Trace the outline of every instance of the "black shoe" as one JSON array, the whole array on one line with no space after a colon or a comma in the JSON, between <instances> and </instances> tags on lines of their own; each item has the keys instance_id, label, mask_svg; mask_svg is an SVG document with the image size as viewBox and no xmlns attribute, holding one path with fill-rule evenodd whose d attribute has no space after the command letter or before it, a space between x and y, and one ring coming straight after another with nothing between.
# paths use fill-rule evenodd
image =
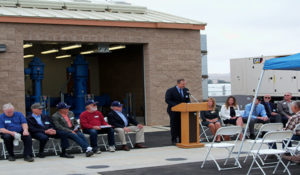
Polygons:
<instances>
[{"instance_id":1,"label":"black shoe","mask_svg":"<svg viewBox=\"0 0 300 175\"><path fill-rule=\"evenodd\" d=\"M255 140L255 138L256 138L254 134L250 134L250 139Z\"/></svg>"},{"instance_id":2,"label":"black shoe","mask_svg":"<svg viewBox=\"0 0 300 175\"><path fill-rule=\"evenodd\" d=\"M178 143L176 141L172 141L172 145L176 146L175 145Z\"/></svg>"},{"instance_id":3,"label":"black shoe","mask_svg":"<svg viewBox=\"0 0 300 175\"><path fill-rule=\"evenodd\" d=\"M8 161L15 161L16 160L14 156L8 156Z\"/></svg>"},{"instance_id":4,"label":"black shoe","mask_svg":"<svg viewBox=\"0 0 300 175\"><path fill-rule=\"evenodd\" d=\"M24 159L24 161L31 162L35 161L34 160L31 156L25 156Z\"/></svg>"},{"instance_id":5,"label":"black shoe","mask_svg":"<svg viewBox=\"0 0 300 175\"><path fill-rule=\"evenodd\" d=\"M94 154L93 151L87 151L86 153L86 157L90 157Z\"/></svg>"},{"instance_id":6,"label":"black shoe","mask_svg":"<svg viewBox=\"0 0 300 175\"><path fill-rule=\"evenodd\" d=\"M61 156L59 157L66 158L74 158L74 156L67 153L63 153L59 155Z\"/></svg>"},{"instance_id":7,"label":"black shoe","mask_svg":"<svg viewBox=\"0 0 300 175\"><path fill-rule=\"evenodd\" d=\"M122 145L122 148L121 149L125 151L130 151L130 148L126 145Z\"/></svg>"},{"instance_id":8,"label":"black shoe","mask_svg":"<svg viewBox=\"0 0 300 175\"><path fill-rule=\"evenodd\" d=\"M39 158L45 158L45 154L42 152L41 151L38 155Z\"/></svg>"}]
</instances>

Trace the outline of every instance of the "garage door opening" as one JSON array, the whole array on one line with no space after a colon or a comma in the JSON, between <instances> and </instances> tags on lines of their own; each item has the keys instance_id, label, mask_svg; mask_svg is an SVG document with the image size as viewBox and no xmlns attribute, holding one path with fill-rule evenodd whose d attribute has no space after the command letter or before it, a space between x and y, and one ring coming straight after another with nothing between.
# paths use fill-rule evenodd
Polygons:
<instances>
[{"instance_id":1,"label":"garage door opening","mask_svg":"<svg viewBox=\"0 0 300 175\"><path fill-rule=\"evenodd\" d=\"M30 106L35 102L42 102L45 106L44 114L52 115L56 110L56 104L63 101L72 106L71 109L75 114L77 118L84 109L85 100L92 99L99 102L98 106L105 116L109 110L109 107L112 101L117 100L124 104L124 109L140 122L145 123L144 77L143 62L143 44L105 43L94 43L44 42L24 41L24 56L25 78L26 112L30 114Z\"/></svg>"}]
</instances>

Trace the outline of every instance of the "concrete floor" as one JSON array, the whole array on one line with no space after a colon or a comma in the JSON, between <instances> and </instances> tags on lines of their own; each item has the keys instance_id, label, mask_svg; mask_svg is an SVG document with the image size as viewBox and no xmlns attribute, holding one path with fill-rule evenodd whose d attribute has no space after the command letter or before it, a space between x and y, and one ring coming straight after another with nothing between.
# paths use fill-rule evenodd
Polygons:
<instances>
[{"instance_id":1,"label":"concrete floor","mask_svg":"<svg viewBox=\"0 0 300 175\"><path fill-rule=\"evenodd\" d=\"M41 175L39 174L48 175L61 175L82 174L91 175L102 174L100 172L142 168L162 166L196 162L200 162L204 160L206 152L206 148L183 149L172 146L165 146L163 147L155 147L144 149L133 149L129 152L119 151L113 153L107 152L103 152L87 159L83 154L76 154L74 159L66 159L55 156L50 156L43 159L35 158L35 162L32 163L24 162L23 159L19 159L15 162L10 162L6 160L0 160L0 175L13 175L20 174ZM213 154L217 159L221 159L225 158L227 152L222 149L214 149ZM147 127L145 130L149 132L161 131L166 131L167 128L163 127ZM179 161L169 161L165 159L179 158ZM248 150L250 146L246 143L243 150ZM158 136L159 138L162 132L157 132ZM169 134L165 132L165 136ZM239 146L235 149L238 150ZM159 139L154 139L154 141ZM101 168L102 166L106 168Z\"/></svg>"}]
</instances>

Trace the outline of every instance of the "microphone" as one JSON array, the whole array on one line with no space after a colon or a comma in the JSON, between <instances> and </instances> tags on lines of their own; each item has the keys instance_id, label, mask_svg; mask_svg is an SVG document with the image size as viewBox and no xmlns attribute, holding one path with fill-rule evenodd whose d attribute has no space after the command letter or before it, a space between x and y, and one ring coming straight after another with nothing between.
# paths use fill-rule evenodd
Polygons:
<instances>
[{"instance_id":1,"label":"microphone","mask_svg":"<svg viewBox=\"0 0 300 175\"><path fill-rule=\"evenodd\" d=\"M195 101L199 103L199 100L194 97L190 92L191 91L187 91L188 95L190 95L194 100Z\"/></svg>"}]
</instances>

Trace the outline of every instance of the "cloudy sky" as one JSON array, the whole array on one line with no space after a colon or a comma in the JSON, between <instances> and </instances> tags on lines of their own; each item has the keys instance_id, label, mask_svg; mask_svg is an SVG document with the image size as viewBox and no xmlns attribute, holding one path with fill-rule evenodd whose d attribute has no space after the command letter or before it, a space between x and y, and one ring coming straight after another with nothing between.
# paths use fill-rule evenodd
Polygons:
<instances>
[{"instance_id":1,"label":"cloudy sky","mask_svg":"<svg viewBox=\"0 0 300 175\"><path fill-rule=\"evenodd\" d=\"M229 73L230 69L229 62L230 58L239 58L266 55L290 54L300 52L300 14L299 10L300 4L300 0L124 0L137 5L147 6L148 8L169 13L180 16L202 21L208 23L205 32L208 38L208 69L209 73Z\"/></svg>"}]
</instances>

